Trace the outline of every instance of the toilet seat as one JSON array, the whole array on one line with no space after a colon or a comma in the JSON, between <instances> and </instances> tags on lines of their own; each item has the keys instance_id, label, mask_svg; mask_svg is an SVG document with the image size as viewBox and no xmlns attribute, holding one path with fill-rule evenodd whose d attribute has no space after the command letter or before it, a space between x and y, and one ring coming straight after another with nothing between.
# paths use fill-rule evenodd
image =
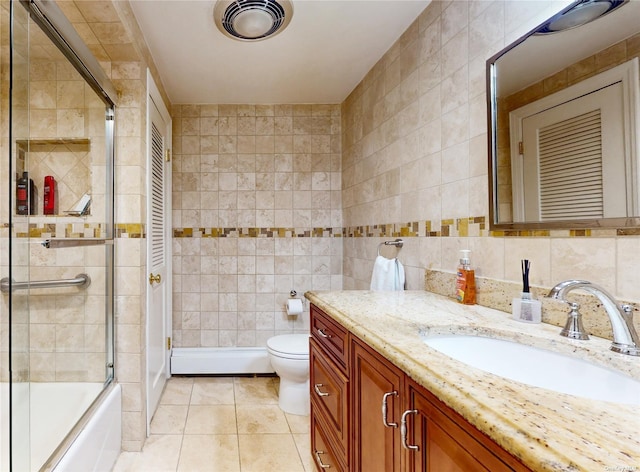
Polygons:
<instances>
[{"instance_id":1,"label":"toilet seat","mask_svg":"<svg viewBox=\"0 0 640 472\"><path fill-rule=\"evenodd\" d=\"M289 359L309 360L309 336L305 334L287 334L272 337L267 340L267 348L272 355Z\"/></svg>"}]
</instances>

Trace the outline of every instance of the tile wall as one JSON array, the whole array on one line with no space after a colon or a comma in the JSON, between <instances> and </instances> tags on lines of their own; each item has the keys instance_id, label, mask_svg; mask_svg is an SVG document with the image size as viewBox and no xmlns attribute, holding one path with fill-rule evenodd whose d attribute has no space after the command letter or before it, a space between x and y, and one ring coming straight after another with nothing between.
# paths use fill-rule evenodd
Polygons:
<instances>
[{"instance_id":1,"label":"tile wall","mask_svg":"<svg viewBox=\"0 0 640 472\"><path fill-rule=\"evenodd\" d=\"M343 130L343 218L345 227L376 227L393 224L401 228L418 228L414 233L405 230L405 246L398 254L407 271L407 288L424 289L424 268L454 272L460 248L472 249L471 261L480 276L517 282L520 278L520 259L532 260L532 284L547 287L567 278L584 278L602 285L622 299L640 300L638 236L615 230L567 231L516 233L517 237L508 237L501 233L491 233L485 223L488 219L488 198L485 72L485 60L565 6L569 2L471 1L436 1L431 3L373 68L342 104ZM360 289L368 287L377 244L386 238L357 238L346 238L344 249L344 289Z\"/></svg>"},{"instance_id":2,"label":"tile wall","mask_svg":"<svg viewBox=\"0 0 640 472\"><path fill-rule=\"evenodd\" d=\"M276 334L308 331L308 304L303 316L288 318L284 306L292 288L301 296L308 290L340 289L342 285L341 156L341 122L339 105L178 105L173 107L173 225L174 229L173 260L173 346L178 347L243 347L264 346L268 338Z\"/></svg>"}]
</instances>

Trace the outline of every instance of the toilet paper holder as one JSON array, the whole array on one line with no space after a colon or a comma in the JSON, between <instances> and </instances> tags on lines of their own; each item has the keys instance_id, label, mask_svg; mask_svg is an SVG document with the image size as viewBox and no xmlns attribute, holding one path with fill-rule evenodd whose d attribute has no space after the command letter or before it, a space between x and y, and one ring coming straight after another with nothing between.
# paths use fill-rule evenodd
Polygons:
<instances>
[{"instance_id":1,"label":"toilet paper holder","mask_svg":"<svg viewBox=\"0 0 640 472\"><path fill-rule=\"evenodd\" d=\"M290 296L285 305L285 310L288 316L292 316L295 317L303 313L305 306L305 298L297 298L297 292L292 289L289 294Z\"/></svg>"}]
</instances>

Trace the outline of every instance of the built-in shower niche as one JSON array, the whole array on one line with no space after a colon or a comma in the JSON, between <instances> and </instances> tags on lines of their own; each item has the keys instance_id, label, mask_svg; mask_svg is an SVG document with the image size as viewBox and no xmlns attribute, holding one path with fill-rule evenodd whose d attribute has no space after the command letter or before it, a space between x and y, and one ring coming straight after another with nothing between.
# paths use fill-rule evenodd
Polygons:
<instances>
[{"instance_id":1,"label":"built-in shower niche","mask_svg":"<svg viewBox=\"0 0 640 472\"><path fill-rule=\"evenodd\" d=\"M16 183L25 171L34 184L35 199L33 197L34 209L31 215L62 216L91 216L92 198L94 194L93 186L100 184L93 181L94 168L91 151L91 141L87 138L75 139L40 139L16 140ZM53 211L45 211L44 199L45 189L45 179L53 176L53 198L54 202Z\"/></svg>"}]
</instances>

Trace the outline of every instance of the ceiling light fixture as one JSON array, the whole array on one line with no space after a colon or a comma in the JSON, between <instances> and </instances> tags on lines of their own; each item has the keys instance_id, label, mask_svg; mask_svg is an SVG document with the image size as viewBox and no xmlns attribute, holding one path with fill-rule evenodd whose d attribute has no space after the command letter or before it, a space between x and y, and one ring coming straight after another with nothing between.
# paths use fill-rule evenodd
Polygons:
<instances>
[{"instance_id":1,"label":"ceiling light fixture","mask_svg":"<svg viewBox=\"0 0 640 472\"><path fill-rule=\"evenodd\" d=\"M566 10L554 16L537 30L535 34L547 34L554 33L581 26L609 13L630 0L581 0L570 7Z\"/></svg>"},{"instance_id":2,"label":"ceiling light fixture","mask_svg":"<svg viewBox=\"0 0 640 472\"><path fill-rule=\"evenodd\" d=\"M221 32L230 38L246 41L256 41L265 39L279 33L284 30L291 20L293 13L293 8L290 0L219 0L214 7L214 20L216 25Z\"/></svg>"}]
</instances>

